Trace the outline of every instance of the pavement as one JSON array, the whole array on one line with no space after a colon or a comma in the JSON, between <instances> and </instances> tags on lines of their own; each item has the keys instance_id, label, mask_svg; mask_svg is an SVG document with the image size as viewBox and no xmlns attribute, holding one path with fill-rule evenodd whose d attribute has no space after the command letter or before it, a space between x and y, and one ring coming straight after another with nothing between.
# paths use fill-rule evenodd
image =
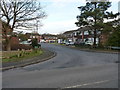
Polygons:
<instances>
[{"instance_id":1,"label":"pavement","mask_svg":"<svg viewBox=\"0 0 120 90\"><path fill-rule=\"evenodd\" d=\"M70 88L118 88L119 84L118 77L119 74L118 69L118 63L115 62L118 61L119 52L118 54L108 53L90 52L73 49L58 45L54 45L45 43L41 45L43 46L42 47L50 51L58 53L57 54L57 56L52 58L48 60L43 62L30 65L23 67L14 68L9 70L3 71L2 76L2 87L5 88L56 88L60 90Z\"/></svg>"},{"instance_id":2,"label":"pavement","mask_svg":"<svg viewBox=\"0 0 120 90\"><path fill-rule=\"evenodd\" d=\"M93 52L95 52L99 53L97 52L102 53L109 53L116 54L120 53L119 50L115 50L111 51L113 50L108 50L96 49L84 48L75 47L74 45L67 46L65 45L59 45L61 46L73 49L81 50L82 51ZM55 44L58 45L60 44Z\"/></svg>"},{"instance_id":3,"label":"pavement","mask_svg":"<svg viewBox=\"0 0 120 90\"><path fill-rule=\"evenodd\" d=\"M23 60L25 59L15 62L10 62L2 63L2 68L0 69L4 70L2 71L11 69L15 68L22 67L33 64L45 61L50 59L54 57L55 55L56 57L56 53L54 52L48 51L50 50L43 49L43 54L39 55L41 56L32 57L34 58L30 58Z\"/></svg>"}]
</instances>

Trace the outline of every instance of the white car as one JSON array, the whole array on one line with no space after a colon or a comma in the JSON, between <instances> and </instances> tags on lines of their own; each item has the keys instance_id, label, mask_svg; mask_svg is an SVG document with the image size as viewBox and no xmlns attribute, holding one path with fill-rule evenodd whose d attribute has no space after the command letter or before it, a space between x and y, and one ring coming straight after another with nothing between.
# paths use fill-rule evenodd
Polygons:
<instances>
[{"instance_id":1,"label":"white car","mask_svg":"<svg viewBox=\"0 0 120 90\"><path fill-rule=\"evenodd\" d=\"M74 42L67 42L64 44L69 45L74 45Z\"/></svg>"},{"instance_id":2,"label":"white car","mask_svg":"<svg viewBox=\"0 0 120 90\"><path fill-rule=\"evenodd\" d=\"M20 44L24 44L29 45L32 43L27 41L23 41L21 42L20 43Z\"/></svg>"},{"instance_id":3,"label":"white car","mask_svg":"<svg viewBox=\"0 0 120 90\"><path fill-rule=\"evenodd\" d=\"M88 45L93 45L93 42L91 41L86 41L85 44Z\"/></svg>"}]
</instances>

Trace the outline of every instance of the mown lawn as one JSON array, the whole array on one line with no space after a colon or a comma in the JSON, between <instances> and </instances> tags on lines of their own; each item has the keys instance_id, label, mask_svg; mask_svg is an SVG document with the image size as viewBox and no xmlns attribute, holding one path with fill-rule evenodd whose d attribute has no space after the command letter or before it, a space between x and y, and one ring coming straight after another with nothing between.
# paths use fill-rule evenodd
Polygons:
<instances>
[{"instance_id":1,"label":"mown lawn","mask_svg":"<svg viewBox=\"0 0 120 90\"><path fill-rule=\"evenodd\" d=\"M2 60L3 63L10 62L14 62L22 60L24 60L38 56L42 54L43 54L43 50L40 49L40 50L26 51L22 52L18 51L4 52L3 53L2 57L4 57Z\"/></svg>"}]
</instances>

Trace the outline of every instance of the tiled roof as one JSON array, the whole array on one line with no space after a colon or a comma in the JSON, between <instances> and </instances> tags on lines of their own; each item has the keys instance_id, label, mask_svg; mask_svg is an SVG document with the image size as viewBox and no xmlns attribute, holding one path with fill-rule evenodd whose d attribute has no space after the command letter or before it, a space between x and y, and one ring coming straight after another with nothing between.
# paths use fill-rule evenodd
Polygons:
<instances>
[{"instance_id":1,"label":"tiled roof","mask_svg":"<svg viewBox=\"0 0 120 90\"><path fill-rule=\"evenodd\" d=\"M76 31L79 31L77 30L69 30L71 31L67 31L62 34L67 34L72 33Z\"/></svg>"},{"instance_id":2,"label":"tiled roof","mask_svg":"<svg viewBox=\"0 0 120 90\"><path fill-rule=\"evenodd\" d=\"M95 28L91 26L87 26L85 27L81 27L76 30L72 30L64 32L63 34L68 34L79 31L85 31L94 29Z\"/></svg>"},{"instance_id":3,"label":"tiled roof","mask_svg":"<svg viewBox=\"0 0 120 90\"><path fill-rule=\"evenodd\" d=\"M26 33L26 35L36 35L40 36L40 34L38 33Z\"/></svg>"},{"instance_id":4,"label":"tiled roof","mask_svg":"<svg viewBox=\"0 0 120 90\"><path fill-rule=\"evenodd\" d=\"M44 34L41 36L46 36L53 37L57 37L57 35L49 34Z\"/></svg>"},{"instance_id":5,"label":"tiled roof","mask_svg":"<svg viewBox=\"0 0 120 90\"><path fill-rule=\"evenodd\" d=\"M85 26L87 27L82 27L77 30L81 31L85 31L94 29L94 27L90 26Z\"/></svg>"}]
</instances>

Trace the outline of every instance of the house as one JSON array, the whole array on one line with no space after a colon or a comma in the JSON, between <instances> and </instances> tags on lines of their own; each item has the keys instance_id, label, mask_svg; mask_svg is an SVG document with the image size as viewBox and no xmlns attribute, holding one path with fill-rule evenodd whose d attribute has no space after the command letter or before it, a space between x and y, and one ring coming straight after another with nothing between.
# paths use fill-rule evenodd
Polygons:
<instances>
[{"instance_id":1,"label":"house","mask_svg":"<svg viewBox=\"0 0 120 90\"><path fill-rule=\"evenodd\" d=\"M59 34L57 35L58 39L58 43L61 44L65 44L66 43L66 39L67 39L63 34Z\"/></svg>"},{"instance_id":2,"label":"house","mask_svg":"<svg viewBox=\"0 0 120 90\"><path fill-rule=\"evenodd\" d=\"M73 30L67 31L63 33L64 37L68 38L66 40L66 42L82 43L88 41L94 42L94 34L93 29L95 28L88 26L86 27L82 27L76 30ZM97 44L99 41L99 36L100 32L98 30L97 35L97 39L96 37Z\"/></svg>"},{"instance_id":3,"label":"house","mask_svg":"<svg viewBox=\"0 0 120 90\"><path fill-rule=\"evenodd\" d=\"M48 34L44 34L43 33L42 38L45 42L50 43L58 42L58 38L57 35Z\"/></svg>"},{"instance_id":4,"label":"house","mask_svg":"<svg viewBox=\"0 0 120 90\"><path fill-rule=\"evenodd\" d=\"M85 42L89 41L94 42L94 27L88 26L84 27L82 27L78 29L81 33L80 32L80 36L79 39L78 37L79 41ZM101 33L98 29L97 31L96 40L96 44L98 44L99 40L99 36Z\"/></svg>"},{"instance_id":5,"label":"house","mask_svg":"<svg viewBox=\"0 0 120 90\"><path fill-rule=\"evenodd\" d=\"M78 30L69 30L71 31L67 31L63 33L64 37L66 38L66 42L75 42L77 38L76 35L77 37L77 33L79 33Z\"/></svg>"},{"instance_id":6,"label":"house","mask_svg":"<svg viewBox=\"0 0 120 90\"><path fill-rule=\"evenodd\" d=\"M38 42L40 42L42 38L42 36L38 33L27 33L25 34L28 39L28 41L31 41L32 38L37 38Z\"/></svg>"}]
</instances>

